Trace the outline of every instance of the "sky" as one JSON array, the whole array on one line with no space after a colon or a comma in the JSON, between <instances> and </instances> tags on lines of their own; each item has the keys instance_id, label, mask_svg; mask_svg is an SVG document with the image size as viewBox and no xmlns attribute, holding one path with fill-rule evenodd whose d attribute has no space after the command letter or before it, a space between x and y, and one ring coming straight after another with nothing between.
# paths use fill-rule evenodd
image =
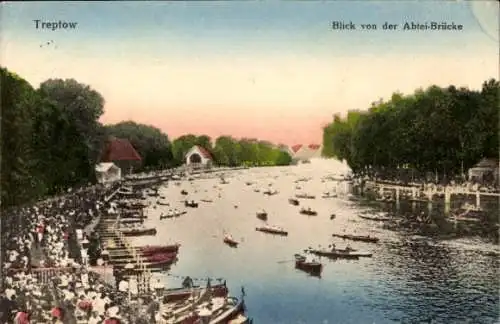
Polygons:
<instances>
[{"instance_id":1,"label":"sky","mask_svg":"<svg viewBox=\"0 0 500 324\"><path fill-rule=\"evenodd\" d=\"M432 85L447 86L451 84L478 89L486 79L499 77L498 4L494 1L455 1L298 1L106 2L49 2L1 3L0 20L0 64L24 78L36 87L49 78L72 78L91 87L103 95L105 102L105 113L100 120L105 124L129 120L158 127L172 138L185 134L206 134L214 138L220 135L257 138L290 145L297 144L321 143L323 126L330 121L335 113L345 114L350 109L367 109L371 103L381 98L389 98L393 92L412 93L415 89ZM429 23L433 21L462 24L462 31L421 31L401 30L404 23ZM75 29L37 29L34 20L76 22ZM332 21L356 24L356 30L332 30ZM382 30L385 22L399 25L399 30ZM362 30L361 24L377 24L377 30Z\"/></svg>"}]
</instances>

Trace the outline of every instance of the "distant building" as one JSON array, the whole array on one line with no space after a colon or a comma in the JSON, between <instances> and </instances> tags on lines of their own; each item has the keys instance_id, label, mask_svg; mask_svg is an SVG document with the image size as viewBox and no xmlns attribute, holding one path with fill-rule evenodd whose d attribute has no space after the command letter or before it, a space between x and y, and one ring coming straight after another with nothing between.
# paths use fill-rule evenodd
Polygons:
<instances>
[{"instance_id":1,"label":"distant building","mask_svg":"<svg viewBox=\"0 0 500 324\"><path fill-rule=\"evenodd\" d=\"M129 141L126 139L110 138L106 143L100 159L101 163L105 162L109 163L112 162L121 169L121 174L126 175L132 173L134 169L140 168L142 160L140 156Z\"/></svg>"},{"instance_id":2,"label":"distant building","mask_svg":"<svg viewBox=\"0 0 500 324\"><path fill-rule=\"evenodd\" d=\"M470 181L482 182L493 183L498 183L499 179L499 161L492 159L487 159L483 159L473 167L468 170L468 177Z\"/></svg>"},{"instance_id":3,"label":"distant building","mask_svg":"<svg viewBox=\"0 0 500 324\"><path fill-rule=\"evenodd\" d=\"M321 156L321 152L322 148L321 145L315 144L312 144L308 145L296 145L291 148L295 152L292 158L298 161L308 161L313 158L320 158Z\"/></svg>"},{"instance_id":4,"label":"distant building","mask_svg":"<svg viewBox=\"0 0 500 324\"><path fill-rule=\"evenodd\" d=\"M96 177L98 182L103 184L110 183L112 182L121 180L121 169L113 163L111 162L104 162L96 165L95 169L96 173Z\"/></svg>"},{"instance_id":5,"label":"distant building","mask_svg":"<svg viewBox=\"0 0 500 324\"><path fill-rule=\"evenodd\" d=\"M204 148L198 145L195 145L186 153L185 158L185 162L187 166L195 167L206 166L211 166L213 162L213 158L211 154Z\"/></svg>"}]
</instances>

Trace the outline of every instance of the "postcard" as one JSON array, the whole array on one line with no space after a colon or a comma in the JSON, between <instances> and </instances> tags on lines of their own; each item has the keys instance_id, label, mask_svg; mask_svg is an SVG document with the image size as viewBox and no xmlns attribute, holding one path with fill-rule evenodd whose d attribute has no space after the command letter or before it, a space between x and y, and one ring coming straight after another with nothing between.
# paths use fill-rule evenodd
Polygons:
<instances>
[{"instance_id":1,"label":"postcard","mask_svg":"<svg viewBox=\"0 0 500 324\"><path fill-rule=\"evenodd\" d=\"M499 316L499 94L499 5L497 1L303 1L204 1L2 2L0 9L1 121L1 274L0 323L144 323L274 324L497 323Z\"/></svg>"}]
</instances>

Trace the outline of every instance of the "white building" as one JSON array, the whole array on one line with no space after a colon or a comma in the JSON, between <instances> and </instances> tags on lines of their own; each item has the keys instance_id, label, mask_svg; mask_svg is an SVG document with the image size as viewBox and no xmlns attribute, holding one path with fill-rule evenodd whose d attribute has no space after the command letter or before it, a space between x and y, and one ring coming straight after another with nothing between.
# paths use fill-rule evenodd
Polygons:
<instances>
[{"instance_id":1,"label":"white building","mask_svg":"<svg viewBox=\"0 0 500 324\"><path fill-rule=\"evenodd\" d=\"M103 162L105 163L101 163L97 164L95 168L97 180L100 183L108 183L121 180L121 169L113 163L111 162Z\"/></svg>"},{"instance_id":2,"label":"white building","mask_svg":"<svg viewBox=\"0 0 500 324\"><path fill-rule=\"evenodd\" d=\"M213 158L211 154L204 148L200 146L196 145L195 145L186 153L185 158L185 162L187 166L208 166L212 164L213 162Z\"/></svg>"}]
</instances>

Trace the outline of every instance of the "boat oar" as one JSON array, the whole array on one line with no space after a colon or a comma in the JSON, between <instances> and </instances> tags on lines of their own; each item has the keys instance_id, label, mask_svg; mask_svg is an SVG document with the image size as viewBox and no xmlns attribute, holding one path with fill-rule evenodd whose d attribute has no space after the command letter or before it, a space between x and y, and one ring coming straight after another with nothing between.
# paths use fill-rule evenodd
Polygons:
<instances>
[{"instance_id":1,"label":"boat oar","mask_svg":"<svg viewBox=\"0 0 500 324\"><path fill-rule=\"evenodd\" d=\"M277 261L277 263L282 264L283 263L294 262L295 260L296 259L292 260L287 260Z\"/></svg>"}]
</instances>

